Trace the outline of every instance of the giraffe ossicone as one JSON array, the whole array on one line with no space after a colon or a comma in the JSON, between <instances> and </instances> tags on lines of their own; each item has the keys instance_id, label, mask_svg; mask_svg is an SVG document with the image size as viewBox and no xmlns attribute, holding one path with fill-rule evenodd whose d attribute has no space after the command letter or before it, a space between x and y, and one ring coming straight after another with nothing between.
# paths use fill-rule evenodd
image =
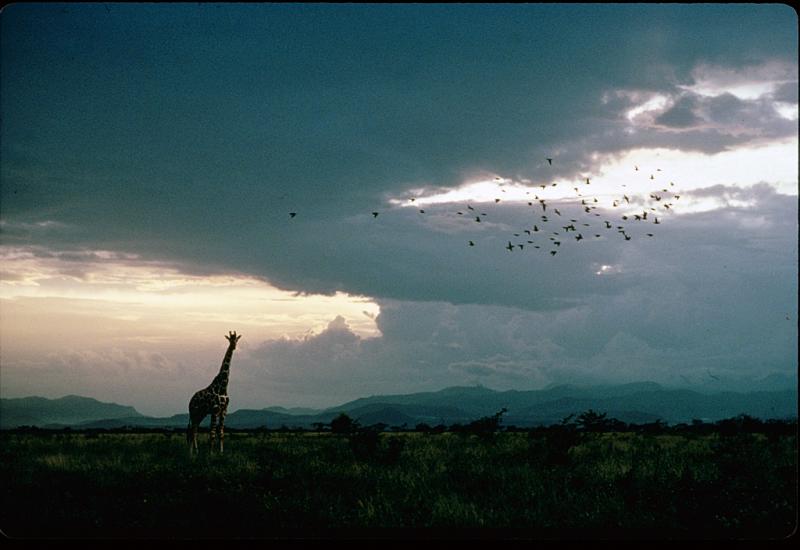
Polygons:
<instances>
[{"instance_id":1,"label":"giraffe ossicone","mask_svg":"<svg viewBox=\"0 0 800 550\"><path fill-rule=\"evenodd\" d=\"M231 331L225 338L229 341L229 345L223 359L219 372L210 385L194 394L189 403L189 411L190 423L187 428L187 439L191 453L198 451L197 437L200 423L210 414L211 422L209 439L212 452L215 447L215 439L218 439L219 452L223 453L224 422L229 402L229 398L227 394L227 387L229 379L229 373L232 356L241 335L237 335L235 331Z\"/></svg>"}]
</instances>

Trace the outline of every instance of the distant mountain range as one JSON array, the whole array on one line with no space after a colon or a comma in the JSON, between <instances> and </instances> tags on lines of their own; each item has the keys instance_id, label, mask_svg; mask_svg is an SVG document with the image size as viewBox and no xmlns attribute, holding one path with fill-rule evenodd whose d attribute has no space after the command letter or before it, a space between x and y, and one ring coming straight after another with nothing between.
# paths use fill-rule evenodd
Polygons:
<instances>
[{"instance_id":1,"label":"distant mountain range","mask_svg":"<svg viewBox=\"0 0 800 550\"><path fill-rule=\"evenodd\" d=\"M683 389L668 389L650 381L632 384L582 387L569 385L554 386L543 390L521 391L495 391L482 386L447 388L439 391L397 395L381 395L362 398L326 409L269 407L262 409L239 409L228 414L225 426L233 428L310 428L319 423L327 424L342 411L363 425L379 424L414 427L421 422L431 425L465 423L507 409L502 423L522 427L554 424L570 414L578 414L590 409L628 423L646 423L661 420L668 423L688 422L695 418L711 422L744 414L763 419L797 418L797 390L704 393ZM132 407L76 396L68 396L58 399L35 397L0 399L0 430L22 426L90 428L148 427L183 428L189 423L188 414L178 414L168 417L150 417L141 414Z\"/></svg>"},{"instance_id":2,"label":"distant mountain range","mask_svg":"<svg viewBox=\"0 0 800 550\"><path fill-rule=\"evenodd\" d=\"M29 397L9 399L0 399L0 428L5 428L23 425L45 426L51 425L75 426L101 419L146 418L133 408L112 403L104 403L91 398L69 395L58 399L49 399L41 397Z\"/></svg>"}]
</instances>

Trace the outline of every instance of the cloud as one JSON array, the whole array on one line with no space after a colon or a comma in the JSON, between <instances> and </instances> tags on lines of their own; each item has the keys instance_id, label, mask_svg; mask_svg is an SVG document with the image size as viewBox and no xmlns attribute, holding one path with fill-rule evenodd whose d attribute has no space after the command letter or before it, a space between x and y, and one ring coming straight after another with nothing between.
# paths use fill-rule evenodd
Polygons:
<instances>
[{"instance_id":1,"label":"cloud","mask_svg":"<svg viewBox=\"0 0 800 550\"><path fill-rule=\"evenodd\" d=\"M260 408L271 404L329 406L370 394L437 390L451 385L480 383L496 389L534 389L557 383L614 383L648 380L679 385L684 377L699 382L707 368L724 379L754 379L770 372L789 373L796 369L797 329L797 309L796 198L778 194L768 184L745 189L720 186L686 193L724 201L717 208L664 221L656 238L616 242L607 251L601 242L562 244L569 261L546 272L527 251L508 252L488 236L486 242L498 246L492 255L505 262L519 262L512 270L481 269L481 277L470 277L472 291L481 299L463 300L456 291L452 301L435 300L377 299L380 313L373 318L379 334L371 338L353 329L364 315L360 304L347 314L330 316L326 327L299 337L258 337L249 333L247 345L237 351L230 388L234 408ZM100 319L101 331L93 329L98 304L70 302L49 311L53 322L62 321L63 343L49 348L49 355L38 356L44 344L22 339L6 325L3 330L3 380L5 389L68 388L71 393L99 395L110 390L117 401L129 403L134 395L142 412L165 414L182 412L189 395L210 381L218 368L222 345L173 338L153 327L142 339L121 339L131 321ZM26 301L17 305L3 303L5 317L24 323L36 308L36 302ZM74 336L85 330L96 339L82 350ZM544 309L535 301L549 292ZM425 260L419 273L431 273ZM480 261L475 257L457 269ZM406 279L415 269L397 275ZM372 283L393 286L385 280Z\"/></svg>"},{"instance_id":2,"label":"cloud","mask_svg":"<svg viewBox=\"0 0 800 550\"><path fill-rule=\"evenodd\" d=\"M776 89L781 89L788 84L797 82L798 75L796 63L771 60L763 63L746 63L739 66L730 66L699 63L692 71L692 84L681 86L701 96L715 97L725 94L729 94L743 100L750 100L757 99L765 95L773 95Z\"/></svg>"},{"instance_id":3,"label":"cloud","mask_svg":"<svg viewBox=\"0 0 800 550\"><path fill-rule=\"evenodd\" d=\"M146 277L136 266L167 266L170 275L252 277L304 295L342 292L374 298L385 310L377 317L383 336L375 341L354 335L355 320L335 323L309 340L265 343L286 388L312 386L284 367L298 361L341 394L377 387L380 375L411 388L411 379L443 384L457 375L511 380L520 371L533 381L556 380L561 372L589 373L589 360L620 332L646 343L658 358L664 334L695 341L684 317L715 320L699 306L709 299L722 324L780 366L786 335L768 321L780 304L796 302L796 193L727 191L711 196L688 192L685 199L712 201L707 211L664 216L662 226L626 224L631 240L593 225L578 243L554 216L536 238L524 234L542 215L522 202L488 203L480 224L455 213L467 204L431 204L424 213L390 203L419 189L438 195L489 175L527 184L579 181L635 150L697 151L711 157L796 138L797 35L794 10L778 5L247 5L207 10L189 5L130 7L71 6L66 13L46 5L18 5L5 9L2 38L3 124L0 151L2 247L32 254L29 265L50 265L66 277L86 283L104 261L106 283ZM620 218L609 204L587 214L562 198L551 203L579 222ZM721 176L700 171L679 186L688 191L716 183ZM4 282L28 283L43 275L16 264ZM701 357L732 355L698 342L691 348ZM575 317L575 330L550 331L549 323ZM670 322L650 320L651 309L671 312ZM555 256L549 254L557 230L563 241ZM748 185L725 173L725 185ZM741 298L741 308L725 305L732 295ZM632 197L636 207L645 207L647 198ZM526 249L504 250L510 240ZM758 342L775 344L774 354ZM638 196L651 190L637 184Z\"/></svg>"},{"instance_id":4,"label":"cloud","mask_svg":"<svg viewBox=\"0 0 800 550\"><path fill-rule=\"evenodd\" d=\"M301 340L268 341L256 349L248 361L263 368L251 367L247 387L280 400L279 389L308 395L325 404L374 393L436 390L450 385L480 383L499 389L536 389L554 383L619 383L643 380L682 385L685 378L700 383L707 368L729 381L757 379L770 372L790 374L796 369L796 323L785 318L796 319L797 286L794 223L797 213L796 200L769 192L769 186L744 190L718 188L702 191L707 195L762 200L760 208L731 206L684 216L679 223L667 225L662 240L651 248L644 242L625 248L607 275L592 274L596 279L621 277L626 283L607 292L594 285L585 290L563 284L558 307L543 312L526 309L521 304L501 306L378 300L382 311L376 320L381 336L369 339L356 337L339 317L324 331ZM537 278L528 277L529 292L535 292Z\"/></svg>"},{"instance_id":5,"label":"cloud","mask_svg":"<svg viewBox=\"0 0 800 550\"><path fill-rule=\"evenodd\" d=\"M795 80L783 83L776 88L771 94L771 98L775 101L788 103L797 105L798 101L798 82L796 78Z\"/></svg>"},{"instance_id":6,"label":"cloud","mask_svg":"<svg viewBox=\"0 0 800 550\"><path fill-rule=\"evenodd\" d=\"M103 347L102 343L92 349L74 349L64 348L39 356L29 353L27 357L10 359L5 352L2 376L4 390L12 395L37 395L54 398L70 394L85 396L132 406L144 414L167 415L184 412L188 399L185 381L192 370L183 358L176 358L173 351L163 353L157 349L127 349L119 347Z\"/></svg>"},{"instance_id":7,"label":"cloud","mask_svg":"<svg viewBox=\"0 0 800 550\"><path fill-rule=\"evenodd\" d=\"M695 126L701 123L703 119L695 114L695 109L697 109L697 102L695 97L687 95L677 100L670 108L662 113L655 119L655 123L664 126L679 128L683 128Z\"/></svg>"}]
</instances>

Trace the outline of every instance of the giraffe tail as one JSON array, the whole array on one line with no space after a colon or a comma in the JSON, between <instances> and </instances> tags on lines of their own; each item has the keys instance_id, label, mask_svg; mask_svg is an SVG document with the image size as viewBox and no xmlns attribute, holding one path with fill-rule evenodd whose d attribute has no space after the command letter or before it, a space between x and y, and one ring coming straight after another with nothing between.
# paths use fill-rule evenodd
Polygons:
<instances>
[{"instance_id":1,"label":"giraffe tail","mask_svg":"<svg viewBox=\"0 0 800 550\"><path fill-rule=\"evenodd\" d=\"M186 436L187 442L190 446L192 443L192 428L191 423L187 425Z\"/></svg>"}]
</instances>

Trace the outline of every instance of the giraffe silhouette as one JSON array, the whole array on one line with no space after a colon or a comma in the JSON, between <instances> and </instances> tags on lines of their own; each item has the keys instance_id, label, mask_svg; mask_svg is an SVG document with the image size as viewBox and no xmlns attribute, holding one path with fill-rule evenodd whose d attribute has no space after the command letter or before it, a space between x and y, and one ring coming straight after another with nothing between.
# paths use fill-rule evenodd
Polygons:
<instances>
[{"instance_id":1,"label":"giraffe silhouette","mask_svg":"<svg viewBox=\"0 0 800 550\"><path fill-rule=\"evenodd\" d=\"M230 362L237 343L241 337L235 331L224 337L230 342L225 354L218 374L209 386L196 392L192 397L189 404L190 423L187 429L187 438L190 448L190 454L197 451L197 436L200 423L207 415L211 415L211 422L209 439L212 452L214 448L215 435L219 439L219 452L223 453L224 421L229 401L227 393L227 388L229 377Z\"/></svg>"}]
</instances>

